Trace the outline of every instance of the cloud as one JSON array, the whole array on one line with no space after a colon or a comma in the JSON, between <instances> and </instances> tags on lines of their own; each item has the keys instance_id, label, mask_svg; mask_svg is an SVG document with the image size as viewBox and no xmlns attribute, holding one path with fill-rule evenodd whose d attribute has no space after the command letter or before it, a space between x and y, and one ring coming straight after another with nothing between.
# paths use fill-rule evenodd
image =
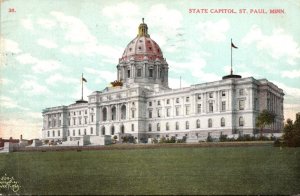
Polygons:
<instances>
[{"instance_id":1,"label":"cloud","mask_svg":"<svg viewBox=\"0 0 300 196\"><path fill-rule=\"evenodd\" d=\"M57 44L54 42L50 40L46 39L38 39L37 41L38 45L40 45L46 48L51 48L49 49L53 48L57 48Z\"/></svg>"},{"instance_id":2,"label":"cloud","mask_svg":"<svg viewBox=\"0 0 300 196\"><path fill-rule=\"evenodd\" d=\"M64 84L72 84L79 83L80 80L78 79L72 78L65 76L62 75L58 73L55 74L50 76L46 79L46 83L50 85Z\"/></svg>"},{"instance_id":3,"label":"cloud","mask_svg":"<svg viewBox=\"0 0 300 196\"><path fill-rule=\"evenodd\" d=\"M226 38L226 34L230 27L230 24L228 20L226 19L222 19L216 22L210 21L203 22L201 21L196 25L197 31L197 37L199 37L200 41L220 42L224 41Z\"/></svg>"},{"instance_id":4,"label":"cloud","mask_svg":"<svg viewBox=\"0 0 300 196\"><path fill-rule=\"evenodd\" d=\"M172 71L174 71L176 73L181 73L183 74L188 73L198 81L205 82L210 82L220 80L220 77L217 75L213 73L209 73L203 70L205 69L207 63L205 59L197 55L193 55L193 54L189 57L190 61L182 62L168 61L172 68L171 72Z\"/></svg>"},{"instance_id":5,"label":"cloud","mask_svg":"<svg viewBox=\"0 0 300 196\"><path fill-rule=\"evenodd\" d=\"M300 104L290 104L286 103L288 104L284 104L284 116L285 120L289 118L293 120L295 120L295 116L297 112L298 113L300 110Z\"/></svg>"},{"instance_id":6,"label":"cloud","mask_svg":"<svg viewBox=\"0 0 300 196\"><path fill-rule=\"evenodd\" d=\"M115 72L113 72L105 70L99 70L92 68L84 68L85 72L90 74L97 75L97 80L96 78L95 83L103 83L103 81L107 82L108 83L113 81L117 79L117 76Z\"/></svg>"},{"instance_id":7,"label":"cloud","mask_svg":"<svg viewBox=\"0 0 300 196\"><path fill-rule=\"evenodd\" d=\"M12 99L9 97L5 96L1 96L0 99L1 103L1 107L7 108L10 109L12 108L24 110L29 110L28 108L21 106L16 103L17 101Z\"/></svg>"},{"instance_id":8,"label":"cloud","mask_svg":"<svg viewBox=\"0 0 300 196\"><path fill-rule=\"evenodd\" d=\"M8 52L14 53L17 54L21 52L21 49L19 48L19 44L16 42L10 39L6 39L2 37L1 38L1 50L7 53Z\"/></svg>"},{"instance_id":9,"label":"cloud","mask_svg":"<svg viewBox=\"0 0 300 196\"><path fill-rule=\"evenodd\" d=\"M27 18L28 19L21 19L20 24L21 22L21 24L24 28L29 30L32 31L33 31L33 25L31 19Z\"/></svg>"},{"instance_id":10,"label":"cloud","mask_svg":"<svg viewBox=\"0 0 300 196\"><path fill-rule=\"evenodd\" d=\"M291 35L287 34L283 29L278 28L274 30L273 31L271 35L265 35L259 27L255 25L251 28L249 32L242 40L242 44L255 44L257 49L260 51L263 50L273 58L275 59L286 58L287 63L294 65L296 60L300 58L300 49L298 44Z\"/></svg>"},{"instance_id":11,"label":"cloud","mask_svg":"<svg viewBox=\"0 0 300 196\"><path fill-rule=\"evenodd\" d=\"M22 133L24 139L42 138L41 137L41 133L42 121L38 122L33 122L33 120L31 119L24 119L22 118L27 114L22 113L23 117L22 117L17 118L16 115L12 118L8 116L1 116L0 121L0 125L1 123L0 129L1 137L6 138L12 137L15 138L19 138Z\"/></svg>"},{"instance_id":12,"label":"cloud","mask_svg":"<svg viewBox=\"0 0 300 196\"><path fill-rule=\"evenodd\" d=\"M44 94L48 94L49 92L49 90L44 86L40 85L37 81L33 80L25 80L20 87L23 91L26 91L26 94L29 96L40 95Z\"/></svg>"},{"instance_id":13,"label":"cloud","mask_svg":"<svg viewBox=\"0 0 300 196\"><path fill-rule=\"evenodd\" d=\"M50 72L58 69L62 67L61 63L57 61L53 60L39 60L32 68L33 71L37 73L41 73Z\"/></svg>"},{"instance_id":14,"label":"cloud","mask_svg":"<svg viewBox=\"0 0 300 196\"><path fill-rule=\"evenodd\" d=\"M287 97L288 96L292 97L296 100L300 100L300 88L291 87L286 85L287 84L280 83L282 82L273 81L273 83L277 85L279 88L283 89L283 90Z\"/></svg>"},{"instance_id":15,"label":"cloud","mask_svg":"<svg viewBox=\"0 0 300 196\"><path fill-rule=\"evenodd\" d=\"M97 41L96 40L96 39L89 31L88 27L79 19L73 16L68 16L66 15L62 12L53 11L49 14L51 15L56 19L59 24L60 28L66 31L65 36L65 40L68 41L77 43L81 43L88 42L88 43Z\"/></svg>"},{"instance_id":16,"label":"cloud","mask_svg":"<svg viewBox=\"0 0 300 196\"><path fill-rule=\"evenodd\" d=\"M184 87L189 87L191 84L185 80L181 79L181 82L180 79L176 78L173 78L169 77L168 81L169 87L173 89L177 89L180 88L180 82L181 84L182 89Z\"/></svg>"},{"instance_id":17,"label":"cloud","mask_svg":"<svg viewBox=\"0 0 300 196\"><path fill-rule=\"evenodd\" d=\"M46 29L54 29L52 28L56 26L56 22L53 20L42 18L41 18L37 20L37 24L38 24L42 27Z\"/></svg>"},{"instance_id":18,"label":"cloud","mask_svg":"<svg viewBox=\"0 0 300 196\"><path fill-rule=\"evenodd\" d=\"M110 6L107 6L102 9L102 15L108 19L109 19L109 29L117 35L120 36L128 35L126 36L133 36L137 33L137 29L133 28L133 27L137 26L137 19L140 18L141 12L140 13L140 8L135 4L131 2L124 2ZM131 10L129 11L124 11L126 10Z\"/></svg>"},{"instance_id":19,"label":"cloud","mask_svg":"<svg viewBox=\"0 0 300 196\"><path fill-rule=\"evenodd\" d=\"M38 62L38 59L32 56L32 55L28 53L24 53L22 54L17 56L16 58L19 63L24 64L34 64Z\"/></svg>"},{"instance_id":20,"label":"cloud","mask_svg":"<svg viewBox=\"0 0 300 196\"><path fill-rule=\"evenodd\" d=\"M32 64L32 70L36 73L41 73L50 72L58 69L63 67L63 65L59 62L55 60L41 60L32 56L31 54L27 53L19 55L16 58L19 63L24 64Z\"/></svg>"},{"instance_id":21,"label":"cloud","mask_svg":"<svg viewBox=\"0 0 300 196\"><path fill-rule=\"evenodd\" d=\"M300 78L300 70L293 70L291 71L283 71L281 75L282 77L287 78Z\"/></svg>"}]
</instances>

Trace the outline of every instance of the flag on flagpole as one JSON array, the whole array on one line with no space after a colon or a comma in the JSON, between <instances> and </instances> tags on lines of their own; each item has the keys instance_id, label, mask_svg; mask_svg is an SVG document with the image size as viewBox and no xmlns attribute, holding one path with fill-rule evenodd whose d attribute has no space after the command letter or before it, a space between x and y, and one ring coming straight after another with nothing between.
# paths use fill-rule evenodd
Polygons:
<instances>
[{"instance_id":1,"label":"flag on flagpole","mask_svg":"<svg viewBox=\"0 0 300 196\"><path fill-rule=\"evenodd\" d=\"M238 47L236 47L231 41L231 47L238 49Z\"/></svg>"},{"instance_id":2,"label":"flag on flagpole","mask_svg":"<svg viewBox=\"0 0 300 196\"><path fill-rule=\"evenodd\" d=\"M86 79L82 77L82 81L87 82L87 80Z\"/></svg>"}]
</instances>

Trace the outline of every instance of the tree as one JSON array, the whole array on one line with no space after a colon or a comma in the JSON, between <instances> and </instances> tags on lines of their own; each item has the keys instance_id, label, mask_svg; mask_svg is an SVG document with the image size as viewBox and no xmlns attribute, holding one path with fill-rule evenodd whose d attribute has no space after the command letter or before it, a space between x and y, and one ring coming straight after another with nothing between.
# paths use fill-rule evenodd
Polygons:
<instances>
[{"instance_id":1,"label":"tree","mask_svg":"<svg viewBox=\"0 0 300 196\"><path fill-rule=\"evenodd\" d=\"M284 133L283 138L286 145L290 147L300 147L300 118L299 118L293 123L294 122L290 119L287 119L287 121L284 127Z\"/></svg>"},{"instance_id":2,"label":"tree","mask_svg":"<svg viewBox=\"0 0 300 196\"><path fill-rule=\"evenodd\" d=\"M267 110L263 110L258 116L256 120L256 125L260 130L260 138L262 138L263 130L265 127L266 126L272 124L275 120L276 115L272 112Z\"/></svg>"}]
</instances>

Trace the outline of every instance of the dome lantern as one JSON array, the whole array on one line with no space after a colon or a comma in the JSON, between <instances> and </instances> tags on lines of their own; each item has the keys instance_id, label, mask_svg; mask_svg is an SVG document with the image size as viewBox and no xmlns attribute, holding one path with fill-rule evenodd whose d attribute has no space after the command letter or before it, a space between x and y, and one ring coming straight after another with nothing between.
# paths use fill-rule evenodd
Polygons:
<instances>
[{"instance_id":1,"label":"dome lantern","mask_svg":"<svg viewBox=\"0 0 300 196\"><path fill-rule=\"evenodd\" d=\"M141 36L150 37L150 35L148 33L148 29L147 24L144 23L144 18L142 18L142 23L139 25L138 30L138 36L141 37Z\"/></svg>"}]
</instances>

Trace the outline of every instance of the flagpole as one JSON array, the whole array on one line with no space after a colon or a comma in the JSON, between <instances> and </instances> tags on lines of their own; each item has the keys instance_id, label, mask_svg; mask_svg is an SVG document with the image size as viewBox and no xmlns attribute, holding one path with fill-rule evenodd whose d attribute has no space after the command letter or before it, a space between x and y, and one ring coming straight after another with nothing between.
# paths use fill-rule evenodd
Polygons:
<instances>
[{"instance_id":1,"label":"flagpole","mask_svg":"<svg viewBox=\"0 0 300 196\"><path fill-rule=\"evenodd\" d=\"M231 40L231 45L230 43L231 51L231 70L230 75L234 74L233 73L232 68L232 38Z\"/></svg>"},{"instance_id":2,"label":"flagpole","mask_svg":"<svg viewBox=\"0 0 300 196\"><path fill-rule=\"evenodd\" d=\"M81 81L82 87L82 95L81 100L83 100L83 72L82 75Z\"/></svg>"}]
</instances>

